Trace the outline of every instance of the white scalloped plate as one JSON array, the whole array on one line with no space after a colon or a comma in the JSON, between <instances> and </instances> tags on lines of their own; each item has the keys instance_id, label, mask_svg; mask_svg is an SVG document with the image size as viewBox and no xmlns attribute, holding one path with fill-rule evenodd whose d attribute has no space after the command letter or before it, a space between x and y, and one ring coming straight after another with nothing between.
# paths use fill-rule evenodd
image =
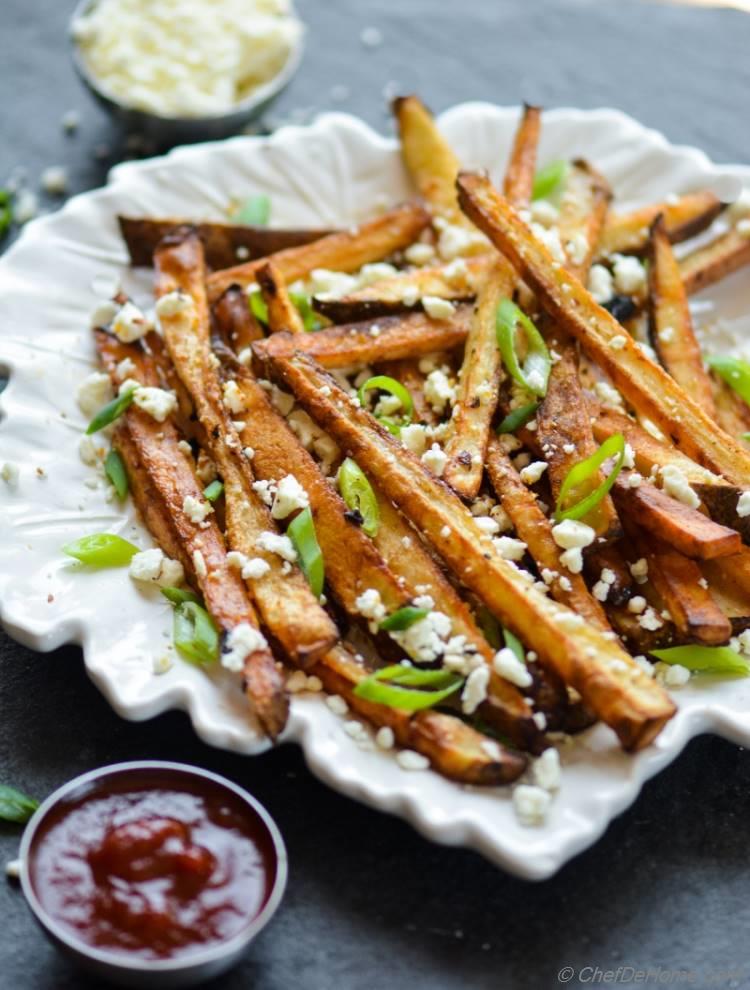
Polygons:
<instances>
[{"instance_id":1,"label":"white scalloped plate","mask_svg":"<svg viewBox=\"0 0 750 990\"><path fill-rule=\"evenodd\" d=\"M103 529L124 534L145 548L151 540L130 509L106 501L104 487L88 488L94 473L80 462L77 449L85 423L75 403L76 386L95 364L87 317L107 285L121 278L127 290L144 296L149 280L130 274L114 217L119 213L222 218L229 201L262 189L272 196L274 224L283 225L347 224L359 219L377 197L399 202L410 194L395 142L347 115L326 115L307 128L284 128L269 138L245 138L179 149L165 158L117 166L107 187L72 199L59 212L31 223L0 264L0 363L11 379L1 398L0 459L21 467L17 488L0 483L0 597L3 626L20 642L44 652L69 641L82 645L88 673L120 715L139 721L171 708L186 709L200 738L213 745L252 755L265 750L235 681L220 672L211 676L177 660L168 674L152 674L153 658L165 652L170 638L170 607L155 594L142 593L122 570L86 574L58 551L64 542ZM708 730L750 746L750 682L697 679L678 693L679 712L652 747L632 758L621 753L610 730L597 726L563 751L563 784L544 827L522 828L515 819L508 790L460 787L431 772L402 771L390 754L359 748L319 697L295 697L285 739L301 744L312 771L337 790L382 810L402 815L431 840L472 847L506 869L533 880L548 877L572 856L595 841L613 817L634 801L643 782L673 760L691 737ZM671 146L658 134L616 111L554 110L545 115L541 160L584 155L608 177L621 201L637 204L706 185L728 198L741 183L750 187L750 168L716 166L695 149ZM466 167L485 167L499 181L517 120L517 110L467 103L442 115L441 125ZM712 325L720 315L724 344L745 336L750 287L740 274L713 291L701 319Z\"/></svg>"}]
</instances>

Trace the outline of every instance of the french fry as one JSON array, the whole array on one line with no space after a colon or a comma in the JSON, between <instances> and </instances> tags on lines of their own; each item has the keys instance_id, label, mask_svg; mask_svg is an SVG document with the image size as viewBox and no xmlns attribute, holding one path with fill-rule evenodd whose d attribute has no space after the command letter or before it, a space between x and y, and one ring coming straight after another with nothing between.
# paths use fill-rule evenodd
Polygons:
<instances>
[{"instance_id":1,"label":"french fry","mask_svg":"<svg viewBox=\"0 0 750 990\"><path fill-rule=\"evenodd\" d=\"M716 283L750 263L750 238L733 229L708 244L691 252L680 260L680 268L686 293L693 295Z\"/></svg>"},{"instance_id":2,"label":"french fry","mask_svg":"<svg viewBox=\"0 0 750 990\"><path fill-rule=\"evenodd\" d=\"M592 585L602 580L602 574L605 570L610 572L611 581L607 582L608 586L607 603L611 605L618 606L626 604L633 593L633 580L627 562L622 554L620 544L614 544L599 546L590 550L584 559L584 569L589 581Z\"/></svg>"},{"instance_id":3,"label":"french fry","mask_svg":"<svg viewBox=\"0 0 750 990\"><path fill-rule=\"evenodd\" d=\"M429 296L446 299L455 303L473 300L495 259L491 253L462 259L460 264L453 263L414 270L379 280L371 285L338 299L315 297L313 302L315 310L335 323L347 323L422 308L422 297Z\"/></svg>"},{"instance_id":4,"label":"french fry","mask_svg":"<svg viewBox=\"0 0 750 990\"><path fill-rule=\"evenodd\" d=\"M246 291L235 285L230 287L215 301L212 312L218 325L230 329L231 336L226 342L228 346L238 353L249 347L255 341L261 339L265 336L262 326L252 313L249 306Z\"/></svg>"},{"instance_id":5,"label":"french fry","mask_svg":"<svg viewBox=\"0 0 750 990\"><path fill-rule=\"evenodd\" d=\"M505 174L503 189L506 198L517 207L526 207L531 198L536 168L537 153L541 123L541 108L524 103L520 121L514 138L514 142Z\"/></svg>"},{"instance_id":6,"label":"french fry","mask_svg":"<svg viewBox=\"0 0 750 990\"><path fill-rule=\"evenodd\" d=\"M716 411L716 420L724 431L740 439L747 447L748 441L743 434L750 432L750 408L732 387L715 373L709 373L710 386Z\"/></svg>"},{"instance_id":7,"label":"french fry","mask_svg":"<svg viewBox=\"0 0 750 990\"><path fill-rule=\"evenodd\" d=\"M743 546L737 554L711 561L703 561L700 566L709 583L711 589L717 596L734 603L734 617L745 616L750 617L750 548Z\"/></svg>"},{"instance_id":8,"label":"french fry","mask_svg":"<svg viewBox=\"0 0 750 990\"><path fill-rule=\"evenodd\" d=\"M663 202L640 208L628 213L613 213L608 217L599 248L600 255L610 255L614 253L637 253L645 251L648 245L649 228L658 215L664 215L666 232L672 243L677 243L695 235L707 228L723 208L722 202L710 191L700 191L680 197L675 203Z\"/></svg>"},{"instance_id":9,"label":"french fry","mask_svg":"<svg viewBox=\"0 0 750 990\"><path fill-rule=\"evenodd\" d=\"M500 439L493 437L489 442L486 461L488 476L503 507L512 521L518 536L525 543L540 572L551 572L550 591L553 598L577 612L595 627L607 631L610 627L602 607L589 591L581 575L571 573L560 563L560 551L553 538L550 522L539 506L535 496L522 481Z\"/></svg>"},{"instance_id":10,"label":"french fry","mask_svg":"<svg viewBox=\"0 0 750 990\"><path fill-rule=\"evenodd\" d=\"M557 225L561 242L567 257L567 270L581 280L585 282L605 225L612 193L609 183L591 164L581 158L571 162L561 203Z\"/></svg>"},{"instance_id":11,"label":"french fry","mask_svg":"<svg viewBox=\"0 0 750 990\"><path fill-rule=\"evenodd\" d=\"M385 495L413 520L418 521L420 530L461 582L474 593L547 665L582 696L591 709L616 731L625 749L638 749L648 744L674 713L674 706L666 695L615 642L566 607L549 600L529 584L514 566L502 559L459 499L424 468L419 459L383 430L369 414L358 408L308 356L300 353L290 358L273 358L276 375L316 421L336 439L380 485Z\"/></svg>"},{"instance_id":12,"label":"french fry","mask_svg":"<svg viewBox=\"0 0 750 990\"><path fill-rule=\"evenodd\" d=\"M192 398L196 413L204 429L210 452L224 483L226 523L229 542L234 550L266 561L270 570L259 579L248 579L248 586L265 625L293 662L304 668L312 663L335 643L338 637L335 625L318 603L301 572L296 567L286 574L280 556L258 548L257 541L263 533L276 531L271 514L252 487L254 478L238 437L221 403L218 375L210 360L208 308L204 286L204 269L201 242L193 233L176 243L164 242L157 250L155 257L157 299L179 290L190 298L192 304L162 315L160 320L166 343L176 369Z\"/></svg>"},{"instance_id":13,"label":"french fry","mask_svg":"<svg viewBox=\"0 0 750 990\"><path fill-rule=\"evenodd\" d=\"M412 243L430 221L430 216L423 208L415 204L406 204L353 229L334 233L305 245L288 248L269 256L288 283L307 277L315 268L327 268L347 272L357 271L365 264L381 260ZM215 272L207 280L209 299L212 304L230 285L237 284L245 289L256 281L257 271L266 259L258 259Z\"/></svg>"},{"instance_id":14,"label":"french fry","mask_svg":"<svg viewBox=\"0 0 750 990\"><path fill-rule=\"evenodd\" d=\"M622 472L615 482L614 489L615 501L620 512L627 515L631 521L687 557L704 560L730 556L741 549L742 542L739 532L716 523L700 512L674 499L648 482L643 482L635 488L628 484L629 472Z\"/></svg>"},{"instance_id":15,"label":"french fry","mask_svg":"<svg viewBox=\"0 0 750 990\"><path fill-rule=\"evenodd\" d=\"M328 692L342 696L354 711L366 717L373 725L390 727L399 745L419 752L428 758L434 769L450 779L474 785L497 785L511 782L519 777L528 763L524 756L487 739L454 716L433 711L423 711L412 714L365 700L354 693L357 684L367 676L368 670L355 662L349 651L342 647L337 647L326 655L314 668Z\"/></svg>"},{"instance_id":16,"label":"french fry","mask_svg":"<svg viewBox=\"0 0 750 990\"><path fill-rule=\"evenodd\" d=\"M497 308L502 299L512 297L515 278L513 270L499 258L494 267L489 271L478 298L466 344L449 433L444 448L449 459L444 472L444 479L458 494L467 499L476 498L481 484L490 428L497 405L501 371L501 358L497 342L496 319Z\"/></svg>"},{"instance_id":17,"label":"french fry","mask_svg":"<svg viewBox=\"0 0 750 990\"><path fill-rule=\"evenodd\" d=\"M409 390L414 405L413 418L415 422L432 425L436 423L438 417L424 395L424 387L427 375L419 369L419 361L415 359L405 359L394 361L387 361L377 364L376 373L383 374L397 379ZM444 364L449 356L439 354L436 361L438 365Z\"/></svg>"},{"instance_id":18,"label":"french fry","mask_svg":"<svg viewBox=\"0 0 750 990\"><path fill-rule=\"evenodd\" d=\"M135 451L142 470L146 472L162 506L161 515L171 519L174 538L183 548L181 558L189 560L191 574L210 614L224 637L244 622L257 629L259 621L240 576L228 566L226 545L215 521L211 517L202 524L194 522L184 511L185 498L190 497L202 502L202 489L195 476L192 462L179 447L180 437L170 420L160 423L135 405L131 405L124 414L124 422L131 444L122 447L123 452ZM265 731L275 740L285 726L288 715L288 701L272 655L267 647L260 647L246 657L243 674L249 699ZM155 381L156 371L139 348L121 344L104 332L96 331L95 339L105 366L118 385L116 365L124 357L130 357L137 369L136 378L144 384Z\"/></svg>"},{"instance_id":19,"label":"french fry","mask_svg":"<svg viewBox=\"0 0 750 990\"><path fill-rule=\"evenodd\" d=\"M415 313L402 316L385 317L374 322L332 327L305 336L279 333L254 344L253 351L261 365L274 357L290 355L296 351L304 351L326 368L334 369L423 356L438 351L452 350L466 340L471 322L471 306L460 306L450 319L435 320L422 313Z\"/></svg>"},{"instance_id":20,"label":"french fry","mask_svg":"<svg viewBox=\"0 0 750 990\"><path fill-rule=\"evenodd\" d=\"M269 261L264 264L258 269L257 276L259 286L268 311L268 325L270 333L283 332L294 334L302 334L306 333L304 324L299 312L289 296L284 279L278 268L273 262Z\"/></svg>"},{"instance_id":21,"label":"french fry","mask_svg":"<svg viewBox=\"0 0 750 990\"><path fill-rule=\"evenodd\" d=\"M465 226L469 225L458 206L455 188L455 180L459 170L459 162L447 142L440 133L430 112L417 96L395 98L392 104L400 139L402 156L407 169L418 191L436 214L451 223Z\"/></svg>"},{"instance_id":22,"label":"french fry","mask_svg":"<svg viewBox=\"0 0 750 990\"><path fill-rule=\"evenodd\" d=\"M717 418L710 378L702 360L700 348L694 333L687 298L678 263L669 239L663 214L658 214L651 227L648 276L649 292L649 327L651 342L662 364L672 377L713 419Z\"/></svg>"},{"instance_id":23,"label":"french fry","mask_svg":"<svg viewBox=\"0 0 750 990\"><path fill-rule=\"evenodd\" d=\"M194 223L190 220L137 218L121 216L117 217L121 232L129 252L131 265L135 267L151 267L154 253L161 240L176 229L188 227L196 230L204 245L206 262L212 269L222 269L236 265L240 254L250 259L262 258L288 248L307 244L333 233L328 229L291 230L254 226L246 226L224 223Z\"/></svg>"},{"instance_id":24,"label":"french fry","mask_svg":"<svg viewBox=\"0 0 750 990\"><path fill-rule=\"evenodd\" d=\"M619 323L594 301L587 289L555 263L547 250L483 176L462 172L458 181L460 202L467 213L516 267L535 292L540 302L565 331L578 340L589 355L601 365L621 392L640 413L649 417L689 456L740 486L750 485L750 454L735 439L724 433L684 391L623 332Z\"/></svg>"}]
</instances>

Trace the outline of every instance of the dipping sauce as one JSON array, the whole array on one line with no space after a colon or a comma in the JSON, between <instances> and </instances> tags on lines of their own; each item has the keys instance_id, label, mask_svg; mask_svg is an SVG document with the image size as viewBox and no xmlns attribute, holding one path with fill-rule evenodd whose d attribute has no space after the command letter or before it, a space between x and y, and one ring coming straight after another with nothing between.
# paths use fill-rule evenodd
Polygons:
<instances>
[{"instance_id":1,"label":"dipping sauce","mask_svg":"<svg viewBox=\"0 0 750 990\"><path fill-rule=\"evenodd\" d=\"M162 959L185 955L231 939L260 913L274 884L276 865L273 845L262 821L236 796L208 779L179 777L143 771L141 776L128 773L127 780L105 779L62 801L48 813L34 838L30 861L30 879L36 896L52 918L88 946L143 959Z\"/></svg>"}]
</instances>

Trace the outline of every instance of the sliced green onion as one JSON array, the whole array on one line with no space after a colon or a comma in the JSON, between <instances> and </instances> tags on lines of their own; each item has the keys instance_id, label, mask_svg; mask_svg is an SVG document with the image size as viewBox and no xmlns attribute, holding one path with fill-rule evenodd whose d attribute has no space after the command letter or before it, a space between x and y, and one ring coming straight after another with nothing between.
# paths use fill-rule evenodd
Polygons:
<instances>
[{"instance_id":1,"label":"sliced green onion","mask_svg":"<svg viewBox=\"0 0 750 990\"><path fill-rule=\"evenodd\" d=\"M124 499L128 492L129 485L124 463L120 455L115 449L111 449L107 455L104 462L104 469L107 476L111 482L119 498Z\"/></svg>"},{"instance_id":2,"label":"sliced green onion","mask_svg":"<svg viewBox=\"0 0 750 990\"><path fill-rule=\"evenodd\" d=\"M564 160L555 160L538 170L534 178L532 190L532 200L546 199L560 192L567 179L569 168L568 162Z\"/></svg>"},{"instance_id":3,"label":"sliced green onion","mask_svg":"<svg viewBox=\"0 0 750 990\"><path fill-rule=\"evenodd\" d=\"M388 632L397 631L404 631L429 614L429 610L424 608L419 608L415 606L404 606L391 614L379 624L379 630Z\"/></svg>"},{"instance_id":4,"label":"sliced green onion","mask_svg":"<svg viewBox=\"0 0 750 990\"><path fill-rule=\"evenodd\" d=\"M487 641L497 651L503 645L502 640L501 626L493 614L482 604L477 613L477 621Z\"/></svg>"},{"instance_id":5,"label":"sliced green onion","mask_svg":"<svg viewBox=\"0 0 750 990\"><path fill-rule=\"evenodd\" d=\"M526 664L525 650L519 639L507 628L503 626L503 635L506 647L510 649L518 660L523 664Z\"/></svg>"},{"instance_id":6,"label":"sliced green onion","mask_svg":"<svg viewBox=\"0 0 750 990\"><path fill-rule=\"evenodd\" d=\"M378 531L379 521L379 508L377 498L373 489L365 475L353 459L347 457L341 465L338 476L338 482L341 495L349 509L354 512L358 512L362 520L361 528L369 536L374 537Z\"/></svg>"},{"instance_id":7,"label":"sliced green onion","mask_svg":"<svg viewBox=\"0 0 750 990\"><path fill-rule=\"evenodd\" d=\"M498 434L502 434L513 433L531 420L538 410L540 403L535 401L514 409L502 420L497 429Z\"/></svg>"},{"instance_id":8,"label":"sliced green onion","mask_svg":"<svg viewBox=\"0 0 750 990\"><path fill-rule=\"evenodd\" d=\"M162 594L171 604L177 606L187 602L191 602L198 605L202 604L201 599L191 591L184 589L173 587L165 587L160 589Z\"/></svg>"},{"instance_id":9,"label":"sliced green onion","mask_svg":"<svg viewBox=\"0 0 750 990\"><path fill-rule=\"evenodd\" d=\"M315 596L319 598L323 591L325 575L323 555L318 542L311 510L307 507L301 511L289 525L287 529L287 534L292 541L298 555L300 566Z\"/></svg>"},{"instance_id":10,"label":"sliced green onion","mask_svg":"<svg viewBox=\"0 0 750 990\"><path fill-rule=\"evenodd\" d=\"M270 218L271 202L270 197L265 194L257 194L248 198L232 215L231 219L236 224L246 226L267 226Z\"/></svg>"},{"instance_id":11,"label":"sliced green onion","mask_svg":"<svg viewBox=\"0 0 750 990\"><path fill-rule=\"evenodd\" d=\"M62 551L68 555L90 566L103 568L125 566L138 551L138 548L118 535L105 533L100 533L88 536L63 546Z\"/></svg>"},{"instance_id":12,"label":"sliced green onion","mask_svg":"<svg viewBox=\"0 0 750 990\"><path fill-rule=\"evenodd\" d=\"M176 649L189 661L200 664L212 663L217 659L219 651L219 638L217 629L210 615L204 608L192 601L185 601L175 607L173 619L173 638Z\"/></svg>"},{"instance_id":13,"label":"sliced green onion","mask_svg":"<svg viewBox=\"0 0 750 990\"><path fill-rule=\"evenodd\" d=\"M136 389L134 386L116 397L110 402L99 410L91 421L86 431L87 436L95 433L109 425L123 414L132 403Z\"/></svg>"},{"instance_id":14,"label":"sliced green onion","mask_svg":"<svg viewBox=\"0 0 750 990\"><path fill-rule=\"evenodd\" d=\"M382 425L386 427L392 434L398 436L402 427L411 423L413 414L413 402L411 394L408 389L394 378L384 375L378 375L370 378L361 385L358 392L359 401L362 407L366 406L366 392L372 389L385 391L399 399L403 412L400 420L387 416L376 417Z\"/></svg>"},{"instance_id":15,"label":"sliced green onion","mask_svg":"<svg viewBox=\"0 0 750 990\"><path fill-rule=\"evenodd\" d=\"M625 457L625 442L623 434L617 433L605 440L594 454L573 466L565 477L558 496L555 513L555 518L558 522L565 519L582 519L598 505L610 491L623 465ZM563 508L569 500L569 496L579 491L594 477L604 462L613 457L617 459L610 473L601 484L573 504Z\"/></svg>"},{"instance_id":16,"label":"sliced green onion","mask_svg":"<svg viewBox=\"0 0 750 990\"><path fill-rule=\"evenodd\" d=\"M738 654L728 647L679 646L668 648L651 650L650 653L662 661L669 664L679 664L692 671L711 673L725 673L743 675L750 675L750 661Z\"/></svg>"},{"instance_id":17,"label":"sliced green onion","mask_svg":"<svg viewBox=\"0 0 750 990\"><path fill-rule=\"evenodd\" d=\"M39 802L14 788L6 785L0 785L0 820L20 824L24 824L28 821L39 806Z\"/></svg>"},{"instance_id":18,"label":"sliced green onion","mask_svg":"<svg viewBox=\"0 0 750 990\"><path fill-rule=\"evenodd\" d=\"M4 235L12 224L14 217L12 203L12 199L10 191L0 187L0 238Z\"/></svg>"},{"instance_id":19,"label":"sliced green onion","mask_svg":"<svg viewBox=\"0 0 750 990\"><path fill-rule=\"evenodd\" d=\"M397 664L382 669L372 674L356 686L354 694L367 700L407 711L414 711L432 707L447 698L461 687L464 679L451 672L443 670L422 670ZM422 690L427 688L434 690Z\"/></svg>"},{"instance_id":20,"label":"sliced green onion","mask_svg":"<svg viewBox=\"0 0 750 990\"><path fill-rule=\"evenodd\" d=\"M545 396L551 367L551 359L545 342L535 325L512 300L505 298L498 305L496 316L496 329L498 344L504 364L514 380L540 398ZM525 334L526 351L522 366L520 363L516 348L516 337L519 326Z\"/></svg>"},{"instance_id":21,"label":"sliced green onion","mask_svg":"<svg viewBox=\"0 0 750 990\"><path fill-rule=\"evenodd\" d=\"M746 403L750 406L750 363L738 358L723 356L706 357L706 364L720 376Z\"/></svg>"},{"instance_id":22,"label":"sliced green onion","mask_svg":"<svg viewBox=\"0 0 750 990\"><path fill-rule=\"evenodd\" d=\"M203 491L204 496L208 501L213 503L220 497L224 490L224 486L222 482L217 479L210 483Z\"/></svg>"},{"instance_id":23,"label":"sliced green onion","mask_svg":"<svg viewBox=\"0 0 750 990\"><path fill-rule=\"evenodd\" d=\"M269 318L267 305L263 299L260 289L254 291L248 296L249 306L251 311L258 321L267 326Z\"/></svg>"},{"instance_id":24,"label":"sliced green onion","mask_svg":"<svg viewBox=\"0 0 750 990\"><path fill-rule=\"evenodd\" d=\"M301 318L305 328L308 331L314 331L321 328L322 323L313 309L309 295L303 292L290 291L289 296L299 312Z\"/></svg>"},{"instance_id":25,"label":"sliced green onion","mask_svg":"<svg viewBox=\"0 0 750 990\"><path fill-rule=\"evenodd\" d=\"M750 432L745 432L740 435L740 439L744 441L750 441Z\"/></svg>"}]
</instances>

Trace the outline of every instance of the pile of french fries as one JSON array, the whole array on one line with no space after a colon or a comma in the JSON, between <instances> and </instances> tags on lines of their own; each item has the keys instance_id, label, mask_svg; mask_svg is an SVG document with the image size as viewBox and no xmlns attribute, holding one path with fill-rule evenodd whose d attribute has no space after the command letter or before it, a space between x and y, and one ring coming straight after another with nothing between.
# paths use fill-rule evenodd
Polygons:
<instances>
[{"instance_id":1,"label":"pile of french fries","mask_svg":"<svg viewBox=\"0 0 750 990\"><path fill-rule=\"evenodd\" d=\"M581 158L566 164L564 178L547 198L534 193L541 112L530 106L523 109L501 191L483 174L465 172L419 98L407 96L394 102L404 162L418 197L348 230L281 230L258 226L121 217L121 228L134 265L153 265L159 328L129 342L101 324L94 331L101 362L117 392L125 381L172 392L177 406L163 422L133 402L117 421L112 441L126 468L133 500L159 547L181 567L221 636L220 663L230 649L250 704L266 734L276 739L288 719L288 684L321 686L379 730L377 739L417 753L447 778L489 786L514 781L557 739L601 720L630 752L648 746L675 712L667 676L654 677L653 650L734 645L750 622L750 452L741 435L750 428L750 409L726 380L706 366L691 321L688 297L750 262L750 237L711 192L696 192L628 213L614 211L608 181ZM299 544L286 538L307 506L318 551L316 580ZM719 215L729 218L715 240L676 259L672 245L707 229ZM203 500L207 476L221 479L223 494L200 519L185 508ZM305 497L284 512L280 482L289 477ZM618 264L632 290L601 297ZM342 484L342 464L354 462L360 502ZM497 327L506 321L504 351Z\"/></svg>"}]
</instances>

